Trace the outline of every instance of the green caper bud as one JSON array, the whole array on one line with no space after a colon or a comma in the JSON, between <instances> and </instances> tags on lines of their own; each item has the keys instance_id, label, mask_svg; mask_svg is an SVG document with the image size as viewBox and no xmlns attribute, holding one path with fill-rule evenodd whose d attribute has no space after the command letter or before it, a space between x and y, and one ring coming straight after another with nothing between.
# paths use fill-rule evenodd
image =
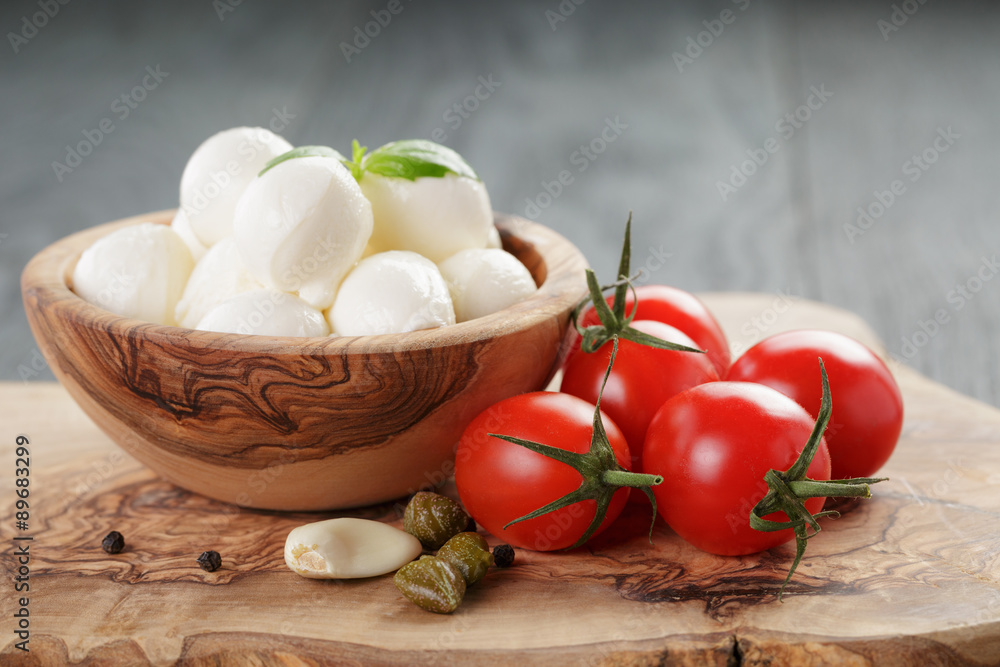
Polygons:
<instances>
[{"instance_id":1,"label":"green caper bud","mask_svg":"<svg viewBox=\"0 0 1000 667\"><path fill-rule=\"evenodd\" d=\"M427 550L437 550L452 537L466 529L470 518L460 504L450 498L430 492L419 492L412 497L404 512L404 530L419 539Z\"/></svg>"},{"instance_id":2,"label":"green caper bud","mask_svg":"<svg viewBox=\"0 0 1000 667\"><path fill-rule=\"evenodd\" d=\"M458 568L449 562L433 556L424 555L418 560L409 563L398 570L394 576L394 583L402 594L418 606L426 610L437 613L451 613L461 604L466 588L466 582Z\"/></svg>"},{"instance_id":3,"label":"green caper bud","mask_svg":"<svg viewBox=\"0 0 1000 667\"><path fill-rule=\"evenodd\" d=\"M450 539L437 553L437 557L453 564L460 570L466 582L470 586L476 583L483 578L494 561L493 556L485 539L476 533L470 532L462 532Z\"/></svg>"}]
</instances>

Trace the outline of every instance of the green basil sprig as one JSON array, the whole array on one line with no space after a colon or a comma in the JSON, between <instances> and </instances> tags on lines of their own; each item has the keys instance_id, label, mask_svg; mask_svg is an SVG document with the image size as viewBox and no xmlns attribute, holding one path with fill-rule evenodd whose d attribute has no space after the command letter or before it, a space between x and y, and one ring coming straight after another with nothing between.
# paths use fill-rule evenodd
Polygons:
<instances>
[{"instance_id":1,"label":"green basil sprig","mask_svg":"<svg viewBox=\"0 0 1000 667\"><path fill-rule=\"evenodd\" d=\"M361 164L362 170L383 176L401 178L412 180L423 177L442 177L448 174L453 174L479 180L475 172L456 151L444 146L427 140L411 139L388 143L365 156ZM359 159L357 143L355 140L355 164ZM361 147L362 154L365 149Z\"/></svg>"},{"instance_id":2,"label":"green basil sprig","mask_svg":"<svg viewBox=\"0 0 1000 667\"><path fill-rule=\"evenodd\" d=\"M340 153L331 147L314 145L306 145L297 147L278 156L267 162L264 168L258 173L258 177L262 175L272 168L290 159L313 156L330 157L337 159L350 168L350 162Z\"/></svg>"},{"instance_id":3,"label":"green basil sprig","mask_svg":"<svg viewBox=\"0 0 1000 667\"><path fill-rule=\"evenodd\" d=\"M356 180L360 181L365 171L383 176L415 180L422 177L442 177L452 174L480 180L474 171L456 151L444 146L427 140L411 139L391 142L369 153L356 139L352 143L352 158L348 159L334 149L326 146L303 146L297 147L269 161L258 175L262 175L272 168L290 159L313 156L331 157L337 159L349 169Z\"/></svg>"}]
</instances>

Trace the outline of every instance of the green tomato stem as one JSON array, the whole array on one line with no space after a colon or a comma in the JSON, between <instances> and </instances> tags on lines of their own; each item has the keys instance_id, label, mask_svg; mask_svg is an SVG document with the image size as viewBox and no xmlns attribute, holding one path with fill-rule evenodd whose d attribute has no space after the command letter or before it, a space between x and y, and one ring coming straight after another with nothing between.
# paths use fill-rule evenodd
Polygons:
<instances>
[{"instance_id":1,"label":"green tomato stem","mask_svg":"<svg viewBox=\"0 0 1000 667\"><path fill-rule=\"evenodd\" d=\"M769 532L792 529L796 539L796 555L778 594L779 601L804 554L807 540L822 529L816 520L825 516L840 516L836 511L822 511L812 515L805 507L805 500L812 498L839 497L860 497L867 498L871 496L869 484L883 481L887 478L861 478L838 480L813 480L807 477L807 472L818 449L832 413L832 401L827 373L820 357L822 385L821 407L809 439L797 459L787 471L769 470L764 477L769 489L767 493L750 511L750 526L757 531ZM785 513L789 521L775 521L763 518L778 511Z\"/></svg>"},{"instance_id":2,"label":"green tomato stem","mask_svg":"<svg viewBox=\"0 0 1000 667\"><path fill-rule=\"evenodd\" d=\"M660 485L664 480L662 476L639 473L621 470L605 470L601 477L603 482L612 486L639 488Z\"/></svg>"}]
</instances>

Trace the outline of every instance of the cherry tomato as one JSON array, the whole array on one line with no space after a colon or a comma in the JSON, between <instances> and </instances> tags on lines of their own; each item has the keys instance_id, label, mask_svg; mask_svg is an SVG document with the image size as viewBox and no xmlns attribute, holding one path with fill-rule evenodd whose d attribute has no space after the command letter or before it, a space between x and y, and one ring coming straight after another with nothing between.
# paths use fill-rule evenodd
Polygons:
<instances>
[{"instance_id":1,"label":"cherry tomato","mask_svg":"<svg viewBox=\"0 0 1000 667\"><path fill-rule=\"evenodd\" d=\"M715 366L720 377L724 376L729 367L731 358L729 344L719 324L705 305L695 295L680 289L663 285L643 285L635 288L635 296L629 289L626 301L626 315L632 312L637 295L639 305L635 320L656 320L675 327L690 337L699 349L705 350ZM592 306L582 316L581 323L585 326L595 325L601 322ZM607 300L610 306L614 296L609 296Z\"/></svg>"},{"instance_id":2,"label":"cherry tomato","mask_svg":"<svg viewBox=\"0 0 1000 667\"><path fill-rule=\"evenodd\" d=\"M590 449L595 406L574 396L550 392L535 392L515 396L496 403L474 419L463 433L456 452L455 481L462 503L478 524L495 536L514 546L540 551L558 550L572 546L586 531L595 516L596 501L586 500L504 528L507 523L530 513L577 489L582 483L581 474L566 464L488 434L500 434L537 442L568 451L585 453ZM618 464L627 469L631 463L626 439L614 422L603 415L604 428ZM626 503L631 489L624 487L614 493L604 519L595 533L600 533L618 517Z\"/></svg>"},{"instance_id":3,"label":"cherry tomato","mask_svg":"<svg viewBox=\"0 0 1000 667\"><path fill-rule=\"evenodd\" d=\"M601 402L601 407L621 429L628 443L632 458L630 470L641 472L641 455L647 427L656 412L665 401L677 394L694 386L719 379L711 360L704 354L654 348L620 338L617 357ZM611 357L612 344L606 343L595 353L584 353L578 348L573 350L565 362L561 391L581 398L595 404ZM670 342L696 347L696 343L679 330L662 322L642 320L632 322L632 328Z\"/></svg>"},{"instance_id":4,"label":"cherry tomato","mask_svg":"<svg viewBox=\"0 0 1000 667\"><path fill-rule=\"evenodd\" d=\"M751 383L715 382L702 385L677 395L662 406L650 424L644 446L643 465L646 473L662 475L665 481L652 489L657 501L657 510L678 535L702 550L719 555L743 555L768 549L795 538L793 531L759 532L749 525L749 512L769 490L763 476L771 469L784 471L791 467L808 441L814 426L814 419L796 402L769 387ZM825 442L821 442L806 474L813 480L828 480L830 476L830 456ZM825 498L813 498L804 502L811 514L821 511ZM776 512L763 518L775 521L787 521L784 512Z\"/></svg>"},{"instance_id":5,"label":"cherry tomato","mask_svg":"<svg viewBox=\"0 0 1000 667\"><path fill-rule=\"evenodd\" d=\"M755 382L769 386L792 398L815 417L820 407L820 373L816 358L821 357L827 369L833 406L830 424L825 434L832 461L832 478L869 477L882 467L894 450L902 428L903 406L901 393L889 369L872 351L856 340L835 332L808 330L785 332L768 338L749 349L734 363L727 376L727 380Z\"/></svg>"}]
</instances>

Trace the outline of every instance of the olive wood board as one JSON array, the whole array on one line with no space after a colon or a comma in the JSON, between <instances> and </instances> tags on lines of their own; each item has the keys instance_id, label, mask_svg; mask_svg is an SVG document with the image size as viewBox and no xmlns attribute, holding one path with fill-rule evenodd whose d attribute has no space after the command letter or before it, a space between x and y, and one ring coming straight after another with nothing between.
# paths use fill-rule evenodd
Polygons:
<instances>
[{"instance_id":1,"label":"olive wood board","mask_svg":"<svg viewBox=\"0 0 1000 667\"><path fill-rule=\"evenodd\" d=\"M717 557L688 546L658 519L651 546L646 538L650 507L633 503L608 531L575 551L555 553L518 552L515 567L490 572L453 615L432 615L404 600L389 577L336 582L303 579L285 568L282 553L285 536L295 525L334 516L360 516L400 524L401 501L340 513L282 513L241 509L186 492L160 479L124 453L91 423L57 383L0 383L2 486L3 594L0 598L1 664L58 665L324 665L662 664L693 665L828 664L1000 665L1000 411L935 384L905 366L890 362L904 394L906 417L900 445L882 472L892 479L875 487L873 499L848 507L840 519L823 521L781 603L775 598L794 551L792 544L747 557ZM767 294L702 294L739 350L758 337L798 327L841 331L881 350L878 340L857 316L826 305ZM19 594L14 594L14 442L19 433L31 437L31 501L30 542L30 654L16 649L12 620ZM110 529L124 533L127 548L118 555L105 555L99 543ZM220 551L224 566L212 574L199 569L194 559L207 548Z\"/></svg>"}]
</instances>

